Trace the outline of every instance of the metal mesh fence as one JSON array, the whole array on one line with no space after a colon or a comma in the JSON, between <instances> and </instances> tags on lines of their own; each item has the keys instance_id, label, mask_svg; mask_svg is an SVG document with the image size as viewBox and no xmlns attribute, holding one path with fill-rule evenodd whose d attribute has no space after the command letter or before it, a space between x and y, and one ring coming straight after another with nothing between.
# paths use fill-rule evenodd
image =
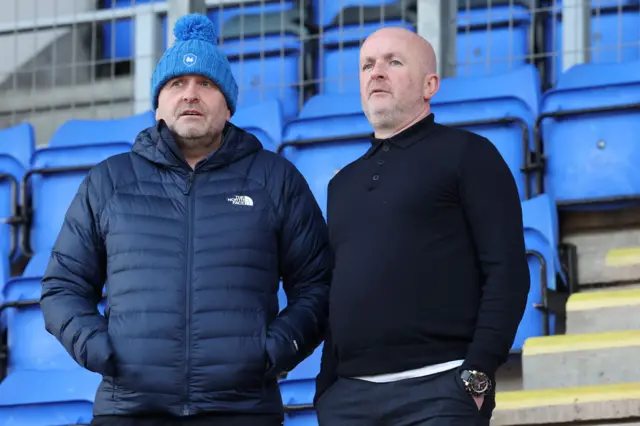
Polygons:
<instances>
[{"instance_id":1,"label":"metal mesh fence","mask_svg":"<svg viewBox=\"0 0 640 426\"><path fill-rule=\"evenodd\" d=\"M150 71L167 44L167 0L5 0L0 18L0 50L4 54L0 66L0 128L27 121L35 125L38 144L44 144L62 122L76 118L113 118L134 114L150 101L142 95L149 90ZM357 90L357 58L359 45L366 36L381 26L403 26L417 32L420 0L260 0L234 4L233 0L207 1L207 13L219 28L220 46L229 57L240 88L239 108L269 99L280 98L285 117L293 119L307 99L317 93L343 93ZM562 70L563 6L561 0L457 0L455 70L456 76L467 77L509 71L522 64L531 63L539 69L543 89L552 87ZM619 62L638 58L640 51L640 9L638 0L591 0L588 24L588 50L583 56L591 62ZM136 28L148 29L144 38Z\"/></svg>"}]
</instances>

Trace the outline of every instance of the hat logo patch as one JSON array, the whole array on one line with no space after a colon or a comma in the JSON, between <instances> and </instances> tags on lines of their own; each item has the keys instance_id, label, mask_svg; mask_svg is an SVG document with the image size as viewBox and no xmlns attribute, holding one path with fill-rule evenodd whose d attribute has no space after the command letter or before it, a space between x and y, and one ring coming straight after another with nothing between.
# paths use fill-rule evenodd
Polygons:
<instances>
[{"instance_id":1,"label":"hat logo patch","mask_svg":"<svg viewBox=\"0 0 640 426\"><path fill-rule=\"evenodd\" d=\"M191 66L195 65L197 58L197 56L191 53L187 53L183 58L183 63L187 66Z\"/></svg>"}]
</instances>

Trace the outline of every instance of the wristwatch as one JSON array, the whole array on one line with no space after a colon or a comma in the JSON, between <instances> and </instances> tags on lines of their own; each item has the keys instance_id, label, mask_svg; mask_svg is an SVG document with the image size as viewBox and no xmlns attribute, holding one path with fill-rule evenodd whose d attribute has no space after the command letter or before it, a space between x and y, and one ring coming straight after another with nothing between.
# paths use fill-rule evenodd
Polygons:
<instances>
[{"instance_id":1,"label":"wristwatch","mask_svg":"<svg viewBox=\"0 0 640 426\"><path fill-rule=\"evenodd\" d=\"M484 373L478 371L472 370L461 370L460 376L464 384L467 391L473 396L483 396L488 394L492 387L491 379Z\"/></svg>"}]
</instances>

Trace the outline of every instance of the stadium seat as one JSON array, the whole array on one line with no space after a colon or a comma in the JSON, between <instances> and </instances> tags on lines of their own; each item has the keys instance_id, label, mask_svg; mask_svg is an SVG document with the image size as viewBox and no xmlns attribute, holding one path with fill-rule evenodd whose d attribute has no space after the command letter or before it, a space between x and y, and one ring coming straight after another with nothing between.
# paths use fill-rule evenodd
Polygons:
<instances>
[{"instance_id":1,"label":"stadium seat","mask_svg":"<svg viewBox=\"0 0 640 426\"><path fill-rule=\"evenodd\" d=\"M305 44L308 37L307 29L294 21L295 15L291 13L284 19L282 13L273 13L268 15L257 15L237 16L226 22L224 29L225 38L220 47L229 59L232 71L238 83L239 89L238 108L246 108L273 99L280 99L285 120L297 116L302 99L304 88L301 83L312 70L310 66L311 50Z\"/></svg>"},{"instance_id":2,"label":"stadium seat","mask_svg":"<svg viewBox=\"0 0 640 426\"><path fill-rule=\"evenodd\" d=\"M324 26L321 36L321 45L318 52L319 58L316 65L316 74L318 78L318 91L322 94L349 93L357 93L359 89L359 51L362 41L372 33L383 27L402 27L416 32L416 13L410 9L416 1L408 0L395 1L381 0L365 1L361 8L362 0L340 1L324 2L321 8L325 14L319 24ZM331 18L326 17L333 14Z\"/></svg>"},{"instance_id":3,"label":"stadium seat","mask_svg":"<svg viewBox=\"0 0 640 426\"><path fill-rule=\"evenodd\" d=\"M458 30L456 51L457 55L457 71L456 76L475 76L508 72L526 63L530 52L531 0L458 0L459 9L457 19Z\"/></svg>"},{"instance_id":4,"label":"stadium seat","mask_svg":"<svg viewBox=\"0 0 640 426\"><path fill-rule=\"evenodd\" d=\"M357 25L363 18L364 22L380 21L381 14L384 13L385 21L393 15L398 15L400 10L415 10L417 4L416 0L312 0L313 18L313 23L317 26L326 29L332 27L337 27L349 25Z\"/></svg>"},{"instance_id":5,"label":"stadium seat","mask_svg":"<svg viewBox=\"0 0 640 426\"><path fill-rule=\"evenodd\" d=\"M102 59L112 61L129 60L135 56L134 28L131 19L119 19L117 20L104 22L101 26L102 38L101 36ZM100 6L104 9L130 7L144 4L164 2L166 0L100 0Z\"/></svg>"},{"instance_id":6,"label":"stadium seat","mask_svg":"<svg viewBox=\"0 0 640 426\"><path fill-rule=\"evenodd\" d=\"M540 86L537 69L531 65L524 65L511 72L491 74L486 76L443 79L439 91L432 100L432 109L438 122L463 128L488 138L499 150L513 174L517 183L521 200L528 198L528 193L534 193L531 187L535 176L521 170L528 164L527 158L534 145L528 142L533 140L533 132L539 108Z\"/></svg>"},{"instance_id":7,"label":"stadium seat","mask_svg":"<svg viewBox=\"0 0 640 426\"><path fill-rule=\"evenodd\" d=\"M9 260L14 260L21 254L19 249L18 238L19 229L10 225L9 220L12 216L16 216L18 212L14 211L18 204L19 186L24 175L29 166L30 159L35 149L35 138L33 126L29 123L23 123L18 125L0 130L0 218L4 219L0 226L0 251L3 260L6 256Z\"/></svg>"},{"instance_id":8,"label":"stadium seat","mask_svg":"<svg viewBox=\"0 0 640 426\"><path fill-rule=\"evenodd\" d=\"M93 399L101 377L80 368L56 339L45 330L43 317L39 304L41 289L41 279L49 258L49 253L42 252L35 255L30 261L21 277L14 277L7 282L3 292L5 303L14 305L3 305L2 319L7 331L7 346L4 351L7 356L7 377L0 384L0 418L3 424L16 424L28 426L44 426L82 423L87 424L91 421Z\"/></svg>"},{"instance_id":9,"label":"stadium seat","mask_svg":"<svg viewBox=\"0 0 640 426\"><path fill-rule=\"evenodd\" d=\"M45 330L43 317L40 309L39 302L41 291L41 280L50 258L50 253L42 251L34 255L30 260L21 276L13 277L8 280L3 291L5 303L20 303L20 306L3 308L3 324L8 331L7 338L7 345L9 352L7 371L9 375L17 371L28 370L46 371L51 370L71 370L79 368L59 342Z\"/></svg>"},{"instance_id":10,"label":"stadium seat","mask_svg":"<svg viewBox=\"0 0 640 426\"><path fill-rule=\"evenodd\" d=\"M590 26L590 63L611 63L631 61L640 59L640 51L638 47L639 36L637 28L640 23L640 2L636 0L596 0L591 2L592 12ZM550 57L545 61L546 75L545 82L551 86L559 79L563 71L562 56L552 54L562 50L562 0L547 0L547 7L553 7L552 12L548 15L544 37L546 55ZM621 14L619 9L621 5Z\"/></svg>"},{"instance_id":11,"label":"stadium seat","mask_svg":"<svg viewBox=\"0 0 640 426\"><path fill-rule=\"evenodd\" d=\"M78 370L24 371L8 376L0 385L0 420L3 425L38 426L89 425L93 417L92 412L95 393L101 379L99 375L90 373L85 370Z\"/></svg>"},{"instance_id":12,"label":"stadium seat","mask_svg":"<svg viewBox=\"0 0 640 426\"><path fill-rule=\"evenodd\" d=\"M558 253L559 236L556 206L552 199L546 194L541 194L522 203L525 245L526 246L531 282L527 306L516 335L512 350L520 351L526 339L553 333L555 326L555 315L549 314L540 308L546 304L552 295L559 294L559 290L564 287L567 282L566 275L562 269Z\"/></svg>"},{"instance_id":13,"label":"stadium seat","mask_svg":"<svg viewBox=\"0 0 640 426\"><path fill-rule=\"evenodd\" d=\"M300 0L261 0L258 2L249 2L241 3L225 2L209 8L206 14L218 28L222 28L218 35L226 41L227 35L224 29L226 24L235 18L242 16L271 16L275 15L282 16L287 19L304 20L305 16L301 13ZM306 12L303 8L302 13Z\"/></svg>"},{"instance_id":14,"label":"stadium seat","mask_svg":"<svg viewBox=\"0 0 640 426\"><path fill-rule=\"evenodd\" d=\"M545 161L546 191L552 195L561 208L586 209L615 207L615 203L640 196L640 150L637 143L637 136L640 131L638 100L640 93L640 60L616 64L584 64L573 67L561 76L556 87L545 93L542 102L539 134L542 140Z\"/></svg>"},{"instance_id":15,"label":"stadium seat","mask_svg":"<svg viewBox=\"0 0 640 426\"><path fill-rule=\"evenodd\" d=\"M326 218L327 183L343 167L363 155L370 146L368 137L372 130L362 111L359 94L344 95L331 94L313 96L304 106L298 118L285 126L283 143L277 150L292 162L306 178Z\"/></svg>"},{"instance_id":16,"label":"stadium seat","mask_svg":"<svg viewBox=\"0 0 640 426\"><path fill-rule=\"evenodd\" d=\"M110 156L130 150L136 136L142 130L155 124L155 117L152 112L148 112L128 117L109 120L71 120L62 125L51 138L48 147L36 151L33 157L29 180L31 196L26 198L27 210L32 215L30 233L27 244L32 252L47 251L51 249L60 230L66 211L89 167L94 165Z\"/></svg>"},{"instance_id":17,"label":"stadium seat","mask_svg":"<svg viewBox=\"0 0 640 426\"><path fill-rule=\"evenodd\" d=\"M282 140L283 122L282 106L279 100L275 99L271 99L262 103L247 107L237 109L230 121L235 125L251 133L257 137L263 145L264 149L275 152Z\"/></svg>"}]
</instances>

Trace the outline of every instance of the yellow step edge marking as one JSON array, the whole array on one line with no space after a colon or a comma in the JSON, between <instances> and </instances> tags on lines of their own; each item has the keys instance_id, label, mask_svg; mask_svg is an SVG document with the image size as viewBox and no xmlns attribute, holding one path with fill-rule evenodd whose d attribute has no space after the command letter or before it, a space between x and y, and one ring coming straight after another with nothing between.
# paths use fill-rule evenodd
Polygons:
<instances>
[{"instance_id":1,"label":"yellow step edge marking","mask_svg":"<svg viewBox=\"0 0 640 426\"><path fill-rule=\"evenodd\" d=\"M640 247L633 247L629 248L625 248L613 249L608 251L605 257L605 266L610 267L636 265L640 264Z\"/></svg>"},{"instance_id":2,"label":"yellow step edge marking","mask_svg":"<svg viewBox=\"0 0 640 426\"><path fill-rule=\"evenodd\" d=\"M570 296L567 302L566 307L567 311L575 311L604 308L625 306L640 305L640 289L627 289L623 290L603 291L597 291L582 293L576 293Z\"/></svg>"},{"instance_id":3,"label":"yellow step edge marking","mask_svg":"<svg viewBox=\"0 0 640 426\"><path fill-rule=\"evenodd\" d=\"M531 391L499 392L496 395L496 410L514 410L528 408L556 406L570 406L575 404L605 402L625 400L640 400L640 383L622 383L617 384L556 389L546 389Z\"/></svg>"},{"instance_id":4,"label":"yellow step edge marking","mask_svg":"<svg viewBox=\"0 0 640 426\"><path fill-rule=\"evenodd\" d=\"M569 352L603 349L640 346L640 330L625 330L620 331L597 333L590 333L570 335L562 335L538 337L527 339L523 346L523 356Z\"/></svg>"}]
</instances>

